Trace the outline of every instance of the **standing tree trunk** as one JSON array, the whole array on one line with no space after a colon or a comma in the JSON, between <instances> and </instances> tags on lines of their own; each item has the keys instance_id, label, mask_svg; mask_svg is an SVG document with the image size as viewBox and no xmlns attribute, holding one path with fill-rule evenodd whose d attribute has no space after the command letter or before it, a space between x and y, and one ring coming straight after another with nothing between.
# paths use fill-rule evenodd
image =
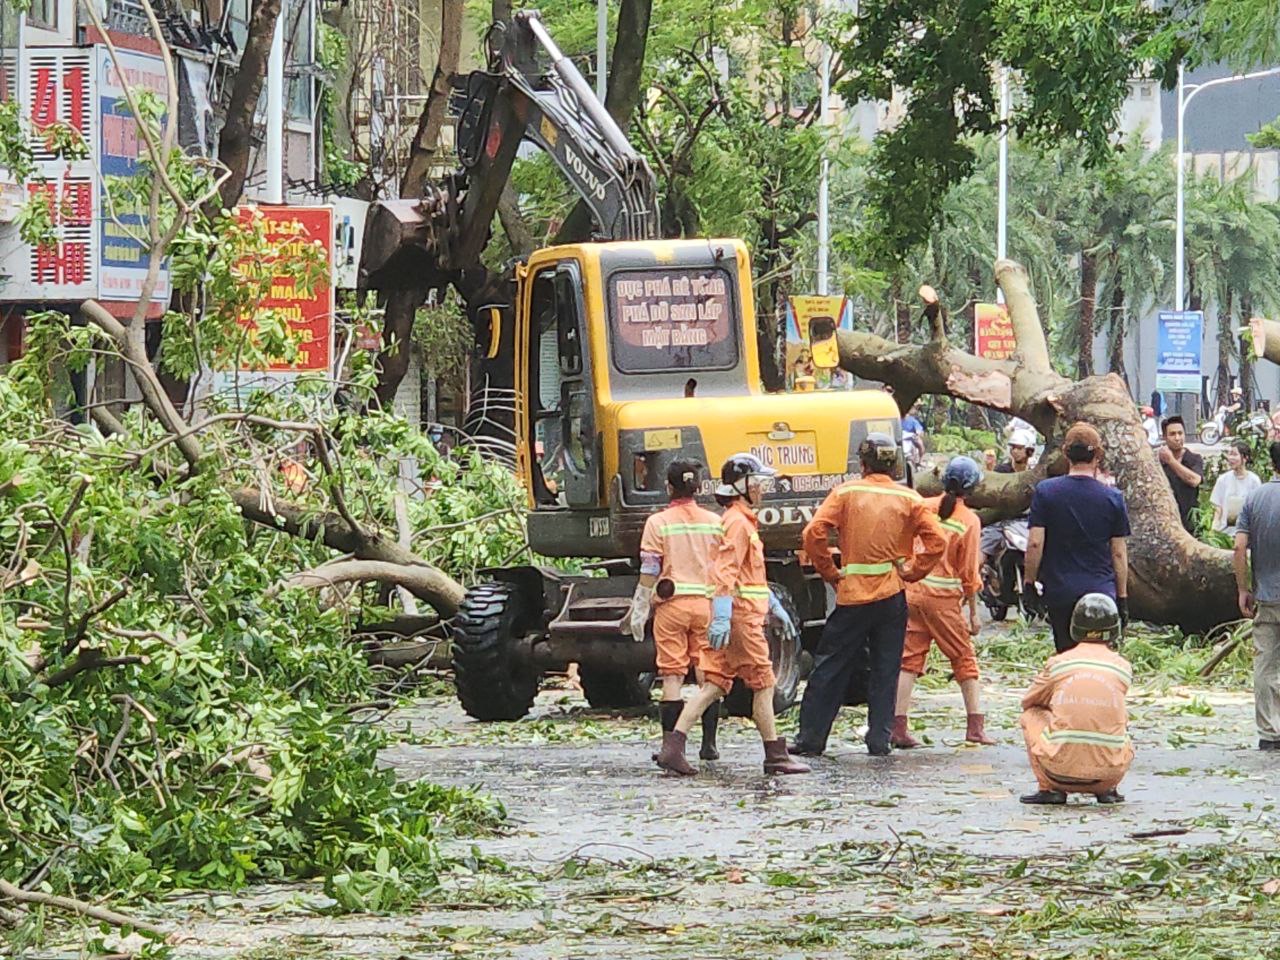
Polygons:
<instances>
[{"instance_id":1,"label":"standing tree trunk","mask_svg":"<svg viewBox=\"0 0 1280 960\"><path fill-rule=\"evenodd\" d=\"M1253 372L1254 360L1252 339L1248 331L1248 325L1253 316L1253 297L1251 292L1245 291L1240 294L1240 310L1239 314L1243 330L1238 340L1240 382L1242 390L1243 407L1246 412L1254 410L1255 402L1253 387Z\"/></svg>"},{"instance_id":2,"label":"standing tree trunk","mask_svg":"<svg viewBox=\"0 0 1280 960\"><path fill-rule=\"evenodd\" d=\"M1232 328L1233 292L1228 288L1218 309L1217 363L1216 378L1217 382L1215 404L1218 408L1230 404L1231 370L1231 362L1234 344L1234 333Z\"/></svg>"},{"instance_id":3,"label":"standing tree trunk","mask_svg":"<svg viewBox=\"0 0 1280 960\"><path fill-rule=\"evenodd\" d=\"M1125 361L1125 353L1127 324L1124 312L1125 302L1125 292L1118 280L1113 280L1110 305L1110 322L1109 363L1111 372L1117 374L1128 387L1129 381Z\"/></svg>"},{"instance_id":4,"label":"standing tree trunk","mask_svg":"<svg viewBox=\"0 0 1280 960\"><path fill-rule=\"evenodd\" d=\"M444 122L451 88L449 79L458 71L465 6L462 0L442 0L439 55L426 102L421 113L399 190L400 198L421 198ZM390 409L410 363L412 330L417 311L425 302L431 290L443 279L422 275L387 293L384 305L385 309L381 351L378 358L379 376L375 393L381 408Z\"/></svg>"},{"instance_id":5,"label":"standing tree trunk","mask_svg":"<svg viewBox=\"0 0 1280 960\"><path fill-rule=\"evenodd\" d=\"M253 121L262 87L276 24L281 12L282 0L254 0L248 26L248 34L239 64L234 72L230 98L220 135L218 159L230 172L219 191L222 208L232 208L240 200L248 174L252 139Z\"/></svg>"},{"instance_id":6,"label":"standing tree trunk","mask_svg":"<svg viewBox=\"0 0 1280 960\"><path fill-rule=\"evenodd\" d=\"M1081 251L1081 258L1079 322L1078 327L1077 378L1081 379L1093 375L1093 347L1095 335L1095 323L1097 288L1097 261L1095 255L1086 251Z\"/></svg>"}]
</instances>

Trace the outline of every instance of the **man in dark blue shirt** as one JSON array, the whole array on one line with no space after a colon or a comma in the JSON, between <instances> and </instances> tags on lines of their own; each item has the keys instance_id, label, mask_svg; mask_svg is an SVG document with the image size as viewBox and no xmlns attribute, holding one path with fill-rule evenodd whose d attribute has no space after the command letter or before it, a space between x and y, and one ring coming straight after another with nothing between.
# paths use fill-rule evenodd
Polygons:
<instances>
[{"instance_id":1,"label":"man in dark blue shirt","mask_svg":"<svg viewBox=\"0 0 1280 960\"><path fill-rule=\"evenodd\" d=\"M1070 466L1068 475L1041 481L1034 489L1028 523L1030 528L1025 563L1026 583L1040 582L1058 653L1076 646L1070 635L1070 617L1077 601L1087 593L1102 593L1116 599L1124 626L1128 624L1127 593L1127 550L1125 538L1131 533L1124 495L1096 479L1104 450L1098 430L1085 423L1076 423L1068 431L1062 448Z\"/></svg>"}]
</instances>

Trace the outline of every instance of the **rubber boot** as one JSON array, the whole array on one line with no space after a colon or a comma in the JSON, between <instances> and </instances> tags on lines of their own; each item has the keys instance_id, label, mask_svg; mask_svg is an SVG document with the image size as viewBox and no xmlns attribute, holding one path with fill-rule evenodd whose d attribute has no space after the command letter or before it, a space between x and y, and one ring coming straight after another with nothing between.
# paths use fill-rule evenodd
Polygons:
<instances>
[{"instance_id":1,"label":"rubber boot","mask_svg":"<svg viewBox=\"0 0 1280 960\"><path fill-rule=\"evenodd\" d=\"M1032 805L1064 805L1067 801L1066 793L1059 791L1041 789L1034 793L1023 795L1019 798L1021 803Z\"/></svg>"},{"instance_id":2,"label":"rubber boot","mask_svg":"<svg viewBox=\"0 0 1280 960\"><path fill-rule=\"evenodd\" d=\"M763 741L765 755L764 760L764 771L767 775L776 774L801 774L810 772L812 768L790 756L788 752L785 736L772 741Z\"/></svg>"},{"instance_id":3,"label":"rubber boot","mask_svg":"<svg viewBox=\"0 0 1280 960\"><path fill-rule=\"evenodd\" d=\"M696 769L689 764L685 756L686 740L686 735L677 730L664 733L662 746L656 758L657 765L666 770L684 776L696 775Z\"/></svg>"},{"instance_id":4,"label":"rubber boot","mask_svg":"<svg viewBox=\"0 0 1280 960\"><path fill-rule=\"evenodd\" d=\"M1104 805L1110 805L1123 803L1125 799L1118 791L1114 789L1102 793L1096 794L1096 803Z\"/></svg>"},{"instance_id":5,"label":"rubber boot","mask_svg":"<svg viewBox=\"0 0 1280 960\"><path fill-rule=\"evenodd\" d=\"M985 714L967 714L967 722L966 741L983 745L993 745L997 742L985 735Z\"/></svg>"},{"instance_id":6,"label":"rubber boot","mask_svg":"<svg viewBox=\"0 0 1280 960\"><path fill-rule=\"evenodd\" d=\"M720 755L717 745L717 735L720 707L719 703L712 703L701 717L702 739L699 755L700 759L706 761L714 761L720 759Z\"/></svg>"},{"instance_id":7,"label":"rubber boot","mask_svg":"<svg viewBox=\"0 0 1280 960\"><path fill-rule=\"evenodd\" d=\"M683 700L671 701L662 700L659 705L659 716L661 728L664 735L674 730L677 721L683 709L684 704ZM651 760L658 761L658 752L651 753Z\"/></svg>"},{"instance_id":8,"label":"rubber boot","mask_svg":"<svg viewBox=\"0 0 1280 960\"><path fill-rule=\"evenodd\" d=\"M921 747L922 743L914 738L908 730L908 715L896 715L894 719L890 736L890 743L894 748L903 749L912 749Z\"/></svg>"}]
</instances>

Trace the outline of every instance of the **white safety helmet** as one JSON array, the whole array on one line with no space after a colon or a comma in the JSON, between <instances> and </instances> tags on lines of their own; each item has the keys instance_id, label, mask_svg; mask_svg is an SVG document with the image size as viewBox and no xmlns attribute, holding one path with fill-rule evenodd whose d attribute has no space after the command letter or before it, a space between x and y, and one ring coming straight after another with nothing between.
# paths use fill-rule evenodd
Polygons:
<instances>
[{"instance_id":1,"label":"white safety helmet","mask_svg":"<svg viewBox=\"0 0 1280 960\"><path fill-rule=\"evenodd\" d=\"M1034 431L1026 429L1018 429L1013 432L1008 442L1009 447L1018 446L1033 450L1037 447L1037 437Z\"/></svg>"}]
</instances>

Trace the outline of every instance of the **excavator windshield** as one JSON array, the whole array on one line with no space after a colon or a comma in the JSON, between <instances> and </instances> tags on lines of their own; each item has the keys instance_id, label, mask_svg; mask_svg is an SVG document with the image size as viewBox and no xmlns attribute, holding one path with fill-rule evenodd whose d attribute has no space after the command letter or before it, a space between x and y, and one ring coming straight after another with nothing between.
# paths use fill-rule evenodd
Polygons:
<instances>
[{"instance_id":1,"label":"excavator windshield","mask_svg":"<svg viewBox=\"0 0 1280 960\"><path fill-rule=\"evenodd\" d=\"M721 266L616 269L607 280L611 363L621 374L646 374L675 369L692 373L730 370L739 363L739 320L734 295L735 277Z\"/></svg>"}]
</instances>

